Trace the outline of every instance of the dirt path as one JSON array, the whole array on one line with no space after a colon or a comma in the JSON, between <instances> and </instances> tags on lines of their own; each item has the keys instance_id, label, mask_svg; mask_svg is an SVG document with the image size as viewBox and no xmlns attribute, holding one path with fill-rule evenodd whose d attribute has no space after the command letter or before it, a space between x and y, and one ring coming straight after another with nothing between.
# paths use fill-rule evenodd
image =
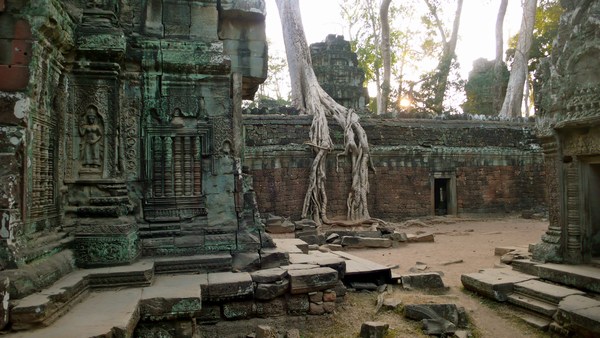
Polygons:
<instances>
[{"instance_id":1,"label":"dirt path","mask_svg":"<svg viewBox=\"0 0 600 338\"><path fill-rule=\"evenodd\" d=\"M461 274L475 272L484 268L490 268L499 263L499 257L494 255L494 248L502 246L527 246L540 240L542 234L547 228L547 222L512 217L501 219L477 220L448 219L435 221L445 222L423 227L411 227L406 229L407 234L418 231L433 232L435 236L435 243L410 243L397 248L352 250L350 253L387 266L399 266L392 271L398 274L406 274L419 262L427 265L426 271L443 271L443 281L451 289L438 300L432 300L416 291L407 294L394 289L400 298L415 298L410 301L419 301L420 295L426 301L451 302L464 306L478 332L484 337L530 337L541 333L514 320L514 311L478 297L464 290L460 281Z\"/></svg>"}]
</instances>

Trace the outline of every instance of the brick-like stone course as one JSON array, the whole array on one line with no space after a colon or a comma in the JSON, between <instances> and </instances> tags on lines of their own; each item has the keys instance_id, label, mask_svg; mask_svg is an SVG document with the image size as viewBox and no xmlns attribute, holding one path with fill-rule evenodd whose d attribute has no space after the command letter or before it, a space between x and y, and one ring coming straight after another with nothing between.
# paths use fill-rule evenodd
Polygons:
<instances>
[{"instance_id":1,"label":"brick-like stone course","mask_svg":"<svg viewBox=\"0 0 600 338\"><path fill-rule=\"evenodd\" d=\"M508 122L362 119L362 124L368 135L375 172L369 174L370 186L369 203L371 214L381 218L406 218L433 214L433 173L456 177L457 213L498 213L531 209L545 205L545 170L541 149L533 135L533 124ZM302 144L308 139L311 118L302 116L246 115L243 120L246 133L244 162L253 176L260 211L299 219L308 180L308 172L313 156L308 147ZM326 187L328 196L328 209L331 215L345 215L347 194L351 183L349 162L341 158L337 172L335 155L328 158ZM332 136L337 147L342 146L342 131L331 120ZM341 152L341 148L333 153Z\"/></svg>"}]
</instances>

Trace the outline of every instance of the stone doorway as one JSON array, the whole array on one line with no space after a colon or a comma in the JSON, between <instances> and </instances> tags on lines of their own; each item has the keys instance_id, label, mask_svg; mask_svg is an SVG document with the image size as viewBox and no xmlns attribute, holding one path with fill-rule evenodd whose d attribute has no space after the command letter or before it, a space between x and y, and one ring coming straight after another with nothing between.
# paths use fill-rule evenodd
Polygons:
<instances>
[{"instance_id":1,"label":"stone doorway","mask_svg":"<svg viewBox=\"0 0 600 338\"><path fill-rule=\"evenodd\" d=\"M586 167L584 178L585 181L583 186L585 187L584 194L585 201L584 206L586 210L585 214L587 219L584 230L587 235L587 240L584 240L584 251L585 259L589 261L600 262L600 158L595 156L591 161L584 165Z\"/></svg>"},{"instance_id":2,"label":"stone doorway","mask_svg":"<svg viewBox=\"0 0 600 338\"><path fill-rule=\"evenodd\" d=\"M432 214L437 216L452 215L457 215L456 198L456 186L455 175L444 173L434 173L432 183L432 192L431 196L432 200Z\"/></svg>"}]
</instances>

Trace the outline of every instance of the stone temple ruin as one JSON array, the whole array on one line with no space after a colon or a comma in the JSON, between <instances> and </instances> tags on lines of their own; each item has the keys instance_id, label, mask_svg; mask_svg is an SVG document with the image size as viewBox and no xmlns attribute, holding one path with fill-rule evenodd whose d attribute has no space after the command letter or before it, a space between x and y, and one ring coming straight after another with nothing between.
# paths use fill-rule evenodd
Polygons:
<instances>
[{"instance_id":1,"label":"stone temple ruin","mask_svg":"<svg viewBox=\"0 0 600 338\"><path fill-rule=\"evenodd\" d=\"M261 215L280 215L290 218L318 244L326 239L309 220L299 220L313 154L304 144L310 127L310 116L242 115L241 99L250 99L268 74L264 0L41 0L0 0L0 292L4 301L0 313L0 328L20 336L80 336L82 332L97 336L192 337L203 325L248 318L332 313L345 296L344 284L354 272L346 267L352 255L306 255L308 244L298 239L287 242L273 240L266 232ZM535 260L547 262L590 263L598 259L597 189L599 180L597 58L593 15L596 3L581 11L568 7L569 26L562 30L558 42L567 52L554 55L547 69L548 82L538 105L543 112L537 139L532 125L517 122L364 119L363 124L370 138L374 168L369 203L376 217L395 219L432 215L484 214L543 209L549 196L550 228L533 252ZM340 102L357 109L368 102L362 84L364 76L342 37L330 35L323 43L311 46L316 70L334 69L318 77ZM330 213L344 215L351 165L341 158L337 169L332 155L327 183ZM98 308L109 314L103 327L73 319L68 314L94 317ZM374 267L382 284L391 280L388 267ZM537 262L521 262L523 269L542 271ZM343 131L333 129L334 143L342 144ZM587 35L569 36L574 27L583 27Z\"/></svg>"}]
</instances>

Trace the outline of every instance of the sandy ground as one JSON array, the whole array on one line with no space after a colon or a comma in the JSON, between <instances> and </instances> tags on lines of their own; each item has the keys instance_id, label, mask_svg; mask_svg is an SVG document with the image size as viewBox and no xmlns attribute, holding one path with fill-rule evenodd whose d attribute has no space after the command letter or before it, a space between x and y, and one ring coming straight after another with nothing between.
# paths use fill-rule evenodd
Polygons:
<instances>
[{"instance_id":1,"label":"sandy ground","mask_svg":"<svg viewBox=\"0 0 600 338\"><path fill-rule=\"evenodd\" d=\"M399 266L392 271L400 275L408 273L419 262L427 265L426 271L442 271L445 285L449 287L448 292L431 296L415 290L406 292L396 285L387 297L399 297L404 304L421 302L454 303L465 307L478 337L531 337L542 333L515 320L518 315L515 311L479 297L463 289L460 279L461 274L475 272L484 268L491 268L500 263L500 257L494 255L494 248L505 246L525 246L538 242L548 226L547 221L529 220L515 217L489 219L439 218L424 220L425 226L413 226L402 230L408 233L420 231L435 233L435 243L409 243L396 248L384 249L364 249L348 251L353 254L387 266ZM395 336L411 336L411 331L401 332L403 324L394 320L400 329ZM349 306L346 310L353 311ZM350 302L356 301L350 297ZM410 326L403 329L409 330ZM375 315L374 320L379 319Z\"/></svg>"},{"instance_id":2,"label":"sandy ground","mask_svg":"<svg viewBox=\"0 0 600 338\"><path fill-rule=\"evenodd\" d=\"M546 337L546 334L518 320L519 313L514 309L476 295L463 289L460 279L461 274L475 272L484 268L492 268L500 262L500 257L494 255L494 248L502 246L526 246L538 242L548 225L547 221L527 220L517 217L475 219L467 218L437 217L417 220L414 226L404 227L397 224L398 230L410 233L421 231L435 233L435 243L408 243L395 248L348 250L351 254L368 259L383 265L399 266L391 271L399 275L408 273L418 262L427 264L426 271L443 271L443 280L448 290L434 293L417 290L404 290L401 285L388 286L383 297L398 299L404 304L451 303L464 307L470 320L470 331L473 337L515 338L526 337ZM240 332L249 333L259 325L269 325L277 329L282 334L293 328L299 329L302 337L357 337L362 323L368 321L381 321L390 325L387 337L425 337L421 328L421 323L407 319L403 316L402 307L396 310L382 309L375 311L379 292L348 292L343 303L339 304L334 314L318 316L284 317L231 322L221 322L214 326L204 328L203 337L241 337ZM461 263L443 264L457 261Z\"/></svg>"}]
</instances>

